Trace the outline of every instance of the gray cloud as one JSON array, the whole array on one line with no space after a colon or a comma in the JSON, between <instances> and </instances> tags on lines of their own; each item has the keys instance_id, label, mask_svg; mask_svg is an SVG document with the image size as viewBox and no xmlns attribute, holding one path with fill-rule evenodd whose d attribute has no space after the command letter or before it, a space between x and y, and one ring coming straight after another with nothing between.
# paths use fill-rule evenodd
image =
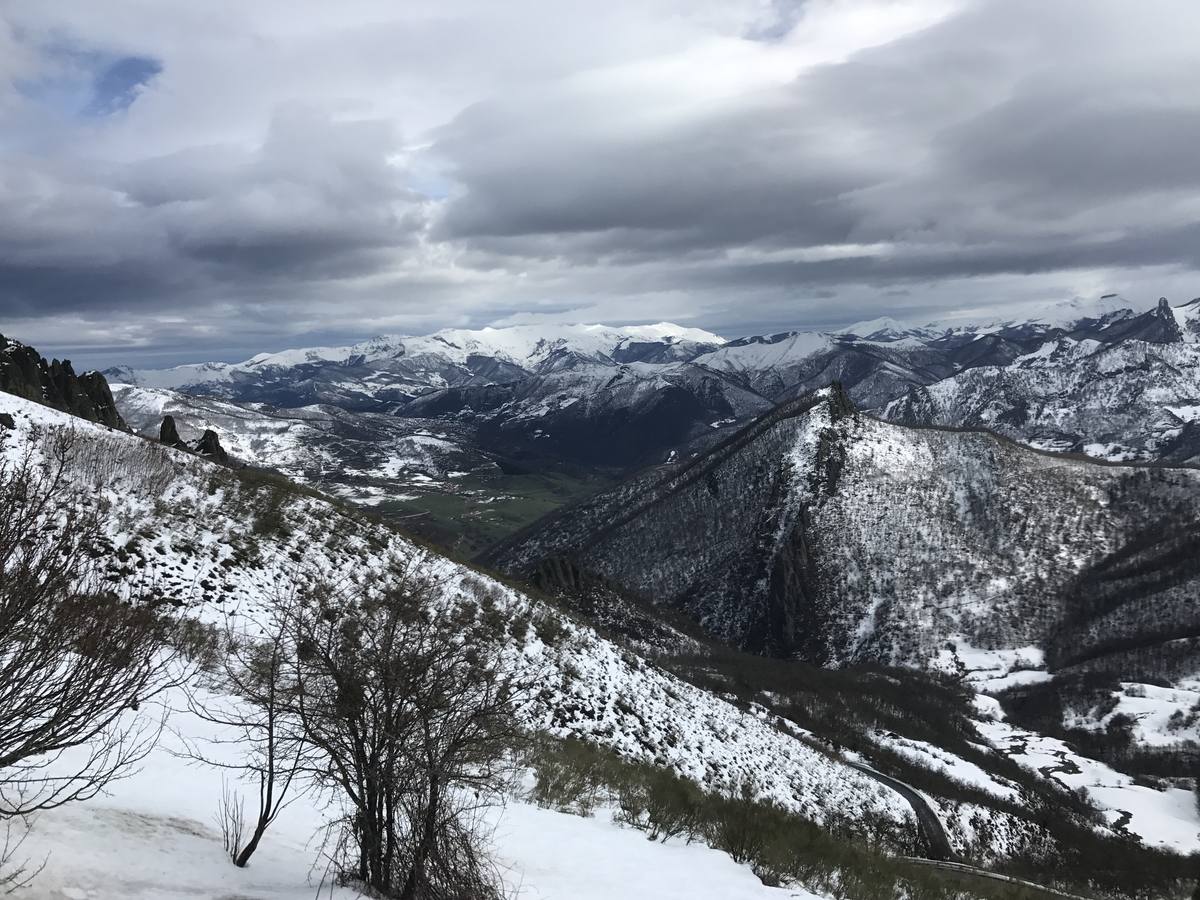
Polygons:
<instances>
[{"instance_id":1,"label":"gray cloud","mask_svg":"<svg viewBox=\"0 0 1200 900\"><path fill-rule=\"evenodd\" d=\"M360 337L370 332L554 318L681 319L731 332L838 324L883 312L926 318L971 308L995 312L1030 302L1115 289L1146 296L1197 293L1200 170L1191 160L1200 135L1199 58L1192 47L1200 12L1189 0L1160 0L1153 15L1117 0L828 0L611 4L516 2L502 12L483 2L388 4L359 0L338 7L264 3L201 20L185 4L115 4L103 16L84 4L0 14L0 329L18 328L107 362L147 355L231 356L308 340ZM103 114L80 114L75 94L102 100Z\"/></svg>"},{"instance_id":2,"label":"gray cloud","mask_svg":"<svg viewBox=\"0 0 1200 900\"><path fill-rule=\"evenodd\" d=\"M517 235L527 236L526 251L533 258L574 252L590 262L606 252L620 259L675 258L697 248L802 248L838 243L890 244L886 255L781 264L733 262L724 272L707 273L733 284L790 279L795 283L913 278L1176 262L1192 265L1192 218L1183 211L1196 203L1199 172L1188 151L1200 136L1200 104L1194 96L1163 97L1155 88L1194 81L1200 67L1180 42L1155 45L1136 73L1104 72L1106 52L1124 44L1122 10L1111 4L1073 5L1072 31L1056 11L1043 16L1043 3L981 4L920 33L809 73L750 104L715 109L702 120L629 138L621 133L582 136L561 123L571 121L569 94L539 106L469 111L445 131L439 145L467 189L445 212L440 233L494 247L498 253L521 253ZM1094 42L1073 50L1071 37L1094 37ZM1103 21L1078 29L1089 14Z\"/></svg>"}]
</instances>

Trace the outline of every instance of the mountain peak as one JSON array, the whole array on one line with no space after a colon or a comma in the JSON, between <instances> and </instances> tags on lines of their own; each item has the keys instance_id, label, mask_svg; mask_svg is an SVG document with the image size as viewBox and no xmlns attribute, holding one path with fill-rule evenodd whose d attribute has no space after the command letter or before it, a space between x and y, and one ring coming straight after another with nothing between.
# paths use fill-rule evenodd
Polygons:
<instances>
[{"instance_id":1,"label":"mountain peak","mask_svg":"<svg viewBox=\"0 0 1200 900\"><path fill-rule=\"evenodd\" d=\"M887 338L904 336L916 330L912 324L888 316L884 316L868 320L857 322L839 331L838 333L849 334L864 338Z\"/></svg>"}]
</instances>

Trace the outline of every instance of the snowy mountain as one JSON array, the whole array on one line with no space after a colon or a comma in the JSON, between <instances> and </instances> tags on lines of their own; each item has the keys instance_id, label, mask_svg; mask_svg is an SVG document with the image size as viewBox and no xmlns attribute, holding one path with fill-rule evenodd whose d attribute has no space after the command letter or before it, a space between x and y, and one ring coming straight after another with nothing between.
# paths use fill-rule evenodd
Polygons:
<instances>
[{"instance_id":1,"label":"snowy mountain","mask_svg":"<svg viewBox=\"0 0 1200 900\"><path fill-rule=\"evenodd\" d=\"M383 337L347 347L300 349L260 355L239 364L212 363L153 371L107 369L121 412L142 435L158 436L159 414L168 411L188 435L212 428L236 456L413 520L431 539L477 550L555 507L642 467L698 454L773 407L838 381L858 407L904 422L988 427L1038 447L1074 450L1108 458L1186 461L1200 451L1193 418L1196 369L1189 349L1200 320L1199 303L1136 312L1115 294L1093 302L1071 301L1031 312L1032 318L971 324L949 321L917 327L884 316L834 333L799 331L726 340L712 333L665 323L651 326L570 325L448 330L422 337ZM1139 352L1163 359L1152 374L1118 360ZM1112 357L1094 370L1082 358L1090 347ZM1050 345L1077 348L1073 354L1046 349Z\"/></svg>"},{"instance_id":2,"label":"snowy mountain","mask_svg":"<svg viewBox=\"0 0 1200 900\"><path fill-rule=\"evenodd\" d=\"M1191 534L1200 520L1200 471L1098 465L1034 452L985 433L900 427L858 413L845 395L833 389L782 406L687 465L644 474L565 510L488 552L484 561L544 582L563 570L594 577L655 603L679 608L720 639L759 651L835 666L870 661L916 665L930 663L949 642L991 648L1051 647L1071 621L1096 631L1089 644L1163 641L1200 632L1200 625L1182 601L1150 603L1121 607L1133 594L1115 598L1101 616L1086 612L1080 587L1152 534ZM1199 562L1172 576L1189 596L1200 584Z\"/></svg>"},{"instance_id":3,"label":"snowy mountain","mask_svg":"<svg viewBox=\"0 0 1200 900\"><path fill-rule=\"evenodd\" d=\"M438 588L437 603L478 616L492 609L504 664L536 678L539 691L524 720L532 731L580 741L627 763L660 768L719 797L750 797L765 814L783 810L857 853L883 854L861 871L886 872L902 855L929 854L940 841L958 860L1063 880L1111 860L1112 876L1151 864L1170 874L1173 856L1157 856L1124 838L1126 791L1098 800L1077 797L1004 743L984 736L997 716L976 711L962 691L916 673L822 677L798 667L783 686L749 676L751 661L677 633L676 648L654 653L597 632L586 619L430 551L372 517L257 470L228 467L1 393L0 409L13 423L0 431L0 454L9 462L45 458L61 434L74 434L66 481L102 519L104 538L95 555L110 589L133 597L142 592L203 622L256 617L271 609L288 585L336 575L367 585L395 559L417 566ZM880 584L905 544L929 536L895 593L932 583L916 562L940 552L952 560L984 532L934 520L939 530L923 531L899 502L923 476L936 490L916 491L940 510L964 507L981 517L966 487L1009 501L1018 491L986 479L988 454L1015 457L999 470L1020 483L1027 503L990 524L1017 523L1085 497L1096 505L1094 526L1108 528L1100 500L1107 470L1025 453L982 435L957 450L947 432L928 431L914 445L905 430L856 415L845 399L829 392L778 410L711 455L655 484L655 473L586 505L589 517L561 516L538 531L564 562L582 538L612 584L639 566L653 591L702 567L688 610L710 609L730 633L801 637L800 630L774 630L779 614L801 614L788 585L804 584L804 518L813 516L812 549L817 559L833 545L817 531L834 522L850 537L841 557L826 557L849 591L845 608L828 607L829 594L811 596L828 626L824 645L847 657L877 658L920 637L926 621L873 612L879 639L860 633L862 584ZM31 846L55 852L47 889L126 891L127 876L119 872L112 890L94 884L105 860L146 843L219 858L219 847L194 795L167 747L103 803L53 813ZM254 882L209 877L190 865L176 874L198 891L296 896L303 832L322 811L306 801ZM978 547L979 573L948 571L957 597L973 597L1014 572L1021 576L1056 559L1033 529L1014 549ZM1200 821L1172 819L1174 794L1137 819L1146 843L1189 850ZM316 410L311 420L263 425L267 415L239 427L264 433L239 449L246 457L292 441L292 432L336 427L337 413ZM722 579L729 586L768 558L742 543L749 533L756 548L777 548L766 592L751 589L741 611L709 587ZM1134 497L1120 509L1173 502L1178 476L1165 471L1151 487L1117 480ZM519 837L508 853L538 885L558 851L539 845L536 859ZM960 627L963 651L987 629L968 617L924 611L935 628ZM172 393L125 388L148 421L171 409ZM1043 532L1086 564L1090 546L1084 537L1056 524ZM524 816L554 834L582 834L519 804L511 826L519 836ZM865 512L873 507L872 483L889 498L888 545ZM688 527L642 528L666 502L688 517ZM244 406L207 401L196 409L209 418L241 417ZM171 705L171 734L195 739L199 727ZM585 534L616 510L629 518L595 538ZM822 717L820 707L851 701L852 716ZM1101 543L1101 551L1121 550L1115 524ZM836 877L813 887L845 882L834 857L821 857ZM1038 632L1037 622L1019 623L1013 641ZM1059 470L1077 468L1086 475L1062 485ZM917 706L936 697L937 721ZM731 681L712 681L731 664L739 674ZM1036 607L999 603L1011 616ZM920 793L896 779L921 780ZM703 549L716 535L719 554ZM728 870L714 883L735 884Z\"/></svg>"},{"instance_id":4,"label":"snowy mountain","mask_svg":"<svg viewBox=\"0 0 1200 900\"><path fill-rule=\"evenodd\" d=\"M1091 338L1059 337L1003 365L975 367L934 383L910 388L906 395L885 405L880 413L889 420L906 423L989 428L1035 447L1081 453L1103 459L1190 463L1200 459L1200 346L1193 339L1159 342L1130 338L1107 343ZM1195 325L1194 304L1170 310L1169 324Z\"/></svg>"},{"instance_id":5,"label":"snowy mountain","mask_svg":"<svg viewBox=\"0 0 1200 900\"><path fill-rule=\"evenodd\" d=\"M241 363L207 363L181 366L164 370L136 370L124 367L107 371L112 380L153 388L185 388L194 393L206 393L247 400L257 381L275 381L289 369L293 378L301 380L315 368L357 370L365 368L375 371L380 381L443 386L465 383L488 367L487 362L498 363L497 371L502 373L508 366L530 372L565 355L594 360L624 362L650 356L665 359L689 358L725 342L721 337L700 329L661 323L656 325L611 327L602 325L518 326L473 330L447 329L424 336L380 336L350 346L297 349L259 354Z\"/></svg>"},{"instance_id":6,"label":"snowy mountain","mask_svg":"<svg viewBox=\"0 0 1200 900\"><path fill-rule=\"evenodd\" d=\"M910 393L978 368L1010 366L1053 340L1095 341L1104 346L1132 342L1186 343L1200 333L1200 306L1171 307L1164 302L1150 312L1136 313L1115 296L1092 303L1073 301L1033 313L1031 318L970 325L948 322L916 328L888 317L855 324L841 333L792 332L727 341L711 332L664 323L648 326L567 325L445 330L423 337L380 337L356 345L264 353L238 364L210 363L159 370L109 369L106 374L112 382L228 401L288 417L292 411L319 406L412 419L435 419L467 425L478 443L475 450L538 466L577 465L627 470L709 444L715 431L748 420L776 404L839 381L859 407L877 409Z\"/></svg>"}]
</instances>

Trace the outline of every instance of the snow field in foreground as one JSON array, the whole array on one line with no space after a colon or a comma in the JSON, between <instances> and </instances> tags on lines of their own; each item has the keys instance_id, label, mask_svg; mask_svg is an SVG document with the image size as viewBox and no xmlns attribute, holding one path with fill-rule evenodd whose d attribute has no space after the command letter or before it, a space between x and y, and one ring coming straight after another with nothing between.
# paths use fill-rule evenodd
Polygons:
<instances>
[{"instance_id":1,"label":"snow field in foreground","mask_svg":"<svg viewBox=\"0 0 1200 900\"><path fill-rule=\"evenodd\" d=\"M34 900L124 900L131 897L170 900L309 900L317 895L325 864L318 864L322 805L317 797L303 795L283 812L246 869L236 869L224 854L215 813L222 790L222 772L174 754L188 742L219 760L234 761L231 748L206 745L204 740L220 736L219 730L184 710L185 699L178 690L165 697L169 729L135 775L112 785L111 795L39 815L22 849L22 855L46 867L19 896ZM507 886L522 900L757 900L816 897L806 891L765 888L751 872L721 852L696 844L650 842L642 832L615 825L607 815L586 819L514 801L494 813L494 852ZM319 894L337 900L360 896L350 888L326 887ZM242 792L250 796L253 786L243 783Z\"/></svg>"}]
</instances>

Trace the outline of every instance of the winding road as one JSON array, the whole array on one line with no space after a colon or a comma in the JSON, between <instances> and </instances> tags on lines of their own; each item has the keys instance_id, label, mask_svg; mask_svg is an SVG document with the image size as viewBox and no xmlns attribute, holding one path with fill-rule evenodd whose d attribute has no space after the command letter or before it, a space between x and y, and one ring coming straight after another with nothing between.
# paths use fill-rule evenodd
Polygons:
<instances>
[{"instance_id":1,"label":"winding road","mask_svg":"<svg viewBox=\"0 0 1200 900\"><path fill-rule=\"evenodd\" d=\"M953 851L943 825L927 801L912 787L896 779L879 772L866 764L844 759L845 763L903 796L911 806L918 820L918 826L927 846L927 855L922 858L908 858L913 862L921 863L946 870L1034 889L1053 897L1069 898L1069 900L1088 900L1081 896L1067 893L1032 882L988 871L959 861Z\"/></svg>"},{"instance_id":2,"label":"winding road","mask_svg":"<svg viewBox=\"0 0 1200 900\"><path fill-rule=\"evenodd\" d=\"M927 847L927 858L931 860L954 862L956 858L943 825L926 800L912 787L880 772L863 763L846 760L847 764L903 796L912 808L917 818L919 828Z\"/></svg>"}]
</instances>

